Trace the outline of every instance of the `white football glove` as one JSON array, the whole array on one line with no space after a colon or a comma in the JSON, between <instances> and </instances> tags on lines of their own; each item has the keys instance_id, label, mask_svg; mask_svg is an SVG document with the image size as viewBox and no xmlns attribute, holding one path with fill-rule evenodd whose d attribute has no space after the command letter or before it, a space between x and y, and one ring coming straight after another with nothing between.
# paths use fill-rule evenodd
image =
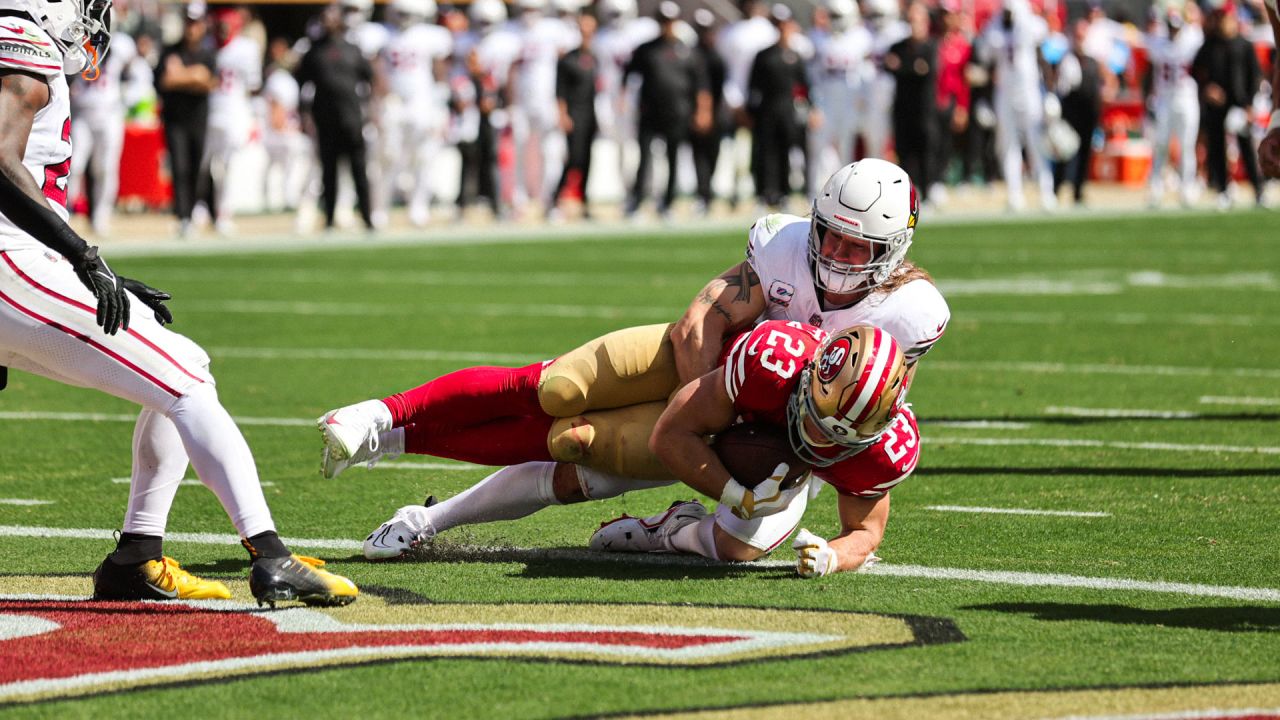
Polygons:
<instances>
[{"instance_id":1,"label":"white football glove","mask_svg":"<svg viewBox=\"0 0 1280 720\"><path fill-rule=\"evenodd\" d=\"M728 506L733 514L742 519L747 520L776 513L785 508L791 501L794 493L784 493L779 489L790 469L788 463L780 463L774 470L771 475L750 491L735 480L731 478L725 486L719 499L720 503Z\"/></svg>"},{"instance_id":2,"label":"white football glove","mask_svg":"<svg viewBox=\"0 0 1280 720\"><path fill-rule=\"evenodd\" d=\"M796 570L799 575L806 578L819 577L833 573L837 571L839 563L836 551L830 547L826 540L806 529L802 528L797 534L793 542L793 549L797 552Z\"/></svg>"}]
</instances>

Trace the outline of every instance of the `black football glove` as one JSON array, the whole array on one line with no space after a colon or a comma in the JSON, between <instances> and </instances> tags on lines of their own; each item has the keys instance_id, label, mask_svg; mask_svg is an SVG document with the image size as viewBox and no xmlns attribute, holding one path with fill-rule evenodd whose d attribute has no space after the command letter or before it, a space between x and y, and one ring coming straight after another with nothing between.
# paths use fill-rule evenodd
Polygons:
<instances>
[{"instance_id":1,"label":"black football glove","mask_svg":"<svg viewBox=\"0 0 1280 720\"><path fill-rule=\"evenodd\" d=\"M93 294L97 300L96 319L97 323L107 334L114 335L122 327L127 330L129 321L129 301L122 281L99 256L98 246L91 246L78 258L71 261L79 279Z\"/></svg>"},{"instance_id":2,"label":"black football glove","mask_svg":"<svg viewBox=\"0 0 1280 720\"><path fill-rule=\"evenodd\" d=\"M173 316L164 303L173 298L169 293L152 287L140 281L124 277L118 276L124 287L153 311L156 321L162 325L173 323Z\"/></svg>"}]
</instances>

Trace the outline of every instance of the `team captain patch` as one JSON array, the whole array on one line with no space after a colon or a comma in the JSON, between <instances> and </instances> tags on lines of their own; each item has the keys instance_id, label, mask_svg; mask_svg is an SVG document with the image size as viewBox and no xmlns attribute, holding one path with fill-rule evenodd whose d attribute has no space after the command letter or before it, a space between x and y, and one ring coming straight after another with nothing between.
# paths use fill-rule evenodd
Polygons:
<instances>
[{"instance_id":1,"label":"team captain patch","mask_svg":"<svg viewBox=\"0 0 1280 720\"><path fill-rule=\"evenodd\" d=\"M367 593L360 602L343 608L320 609L301 607L271 610L232 601L96 602L64 595L0 595L0 656L23 661L0 664L0 705L116 691L152 685L208 681L281 669L321 668L402 659L500 656L618 664L702 666L772 658L873 650L963 641L965 636L947 619L862 613L762 608L592 604L501 604L429 603L420 598L386 598ZM49 579L32 578L23 587L52 589ZM182 644L168 641L181 635Z\"/></svg>"},{"instance_id":2,"label":"team captain patch","mask_svg":"<svg viewBox=\"0 0 1280 720\"><path fill-rule=\"evenodd\" d=\"M788 307L795 295L796 290L794 286L780 280L775 280L771 285L769 289L769 300L774 303L782 307Z\"/></svg>"}]
</instances>

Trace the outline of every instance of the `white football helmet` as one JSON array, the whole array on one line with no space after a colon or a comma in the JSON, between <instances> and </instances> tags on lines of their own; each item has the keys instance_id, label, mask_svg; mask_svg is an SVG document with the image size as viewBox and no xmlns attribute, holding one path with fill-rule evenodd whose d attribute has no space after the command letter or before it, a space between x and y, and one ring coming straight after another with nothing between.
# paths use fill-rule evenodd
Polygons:
<instances>
[{"instance_id":1,"label":"white football helmet","mask_svg":"<svg viewBox=\"0 0 1280 720\"><path fill-rule=\"evenodd\" d=\"M339 0L339 5L348 28L354 28L358 27L365 22L369 21L373 13L373 0Z\"/></svg>"},{"instance_id":2,"label":"white football helmet","mask_svg":"<svg viewBox=\"0 0 1280 720\"><path fill-rule=\"evenodd\" d=\"M903 352L894 338L886 330L865 325L848 328L830 336L815 352L814 359L802 371L799 383L788 402L788 432L793 450L800 459L819 467L828 466L848 457L876 442L896 416L905 398L907 369Z\"/></svg>"},{"instance_id":3,"label":"white football helmet","mask_svg":"<svg viewBox=\"0 0 1280 720\"><path fill-rule=\"evenodd\" d=\"M96 79L99 65L105 57L110 45L112 0L37 0L33 3L42 26L58 45L63 54L63 69L66 74L85 73L88 79Z\"/></svg>"},{"instance_id":4,"label":"white football helmet","mask_svg":"<svg viewBox=\"0 0 1280 720\"><path fill-rule=\"evenodd\" d=\"M813 203L809 245L809 256L816 288L836 294L849 294L875 288L887 281L904 260L913 236L919 213L916 191L907 173L897 165L881 159L868 158L845 166L830 177ZM864 241L870 245L870 257L865 264L850 264L822 255L823 240L833 233L844 238Z\"/></svg>"},{"instance_id":5,"label":"white football helmet","mask_svg":"<svg viewBox=\"0 0 1280 720\"><path fill-rule=\"evenodd\" d=\"M832 28L839 33L847 30L860 20L860 14L857 3L852 0L825 0L824 5L830 18Z\"/></svg>"},{"instance_id":6,"label":"white football helmet","mask_svg":"<svg viewBox=\"0 0 1280 720\"><path fill-rule=\"evenodd\" d=\"M470 7L469 18L472 23L482 27L487 26L491 27L503 23L507 18L507 11L505 3L500 0L474 0Z\"/></svg>"},{"instance_id":7,"label":"white football helmet","mask_svg":"<svg viewBox=\"0 0 1280 720\"><path fill-rule=\"evenodd\" d=\"M410 24L434 20L437 14L437 3L433 0L391 0L389 7L399 23Z\"/></svg>"}]
</instances>

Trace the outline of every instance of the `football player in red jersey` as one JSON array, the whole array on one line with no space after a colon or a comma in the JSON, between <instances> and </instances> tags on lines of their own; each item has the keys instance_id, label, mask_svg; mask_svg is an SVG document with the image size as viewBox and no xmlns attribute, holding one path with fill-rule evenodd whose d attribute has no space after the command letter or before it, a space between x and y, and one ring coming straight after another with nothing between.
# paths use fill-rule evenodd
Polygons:
<instances>
[{"instance_id":1,"label":"football player in red jersey","mask_svg":"<svg viewBox=\"0 0 1280 720\"><path fill-rule=\"evenodd\" d=\"M548 505L612 497L637 486L614 481L619 477L658 479L669 472L647 448L649 433L675 389L715 368L725 340L763 320L775 319L838 327L873 325L885 329L904 350L908 384L917 362L943 334L950 312L926 272L905 260L918 217L914 189L902 168L881 160L862 160L835 173L814 202L812 218L770 214L756 222L749 234L746 260L709 282L677 324L637 327L608 334L557 359L520 368L470 368L450 374L402 393L329 411L318 421L325 440L324 474L331 477L352 465L409 452L495 465L554 460L570 465L504 468L472 488L432 508L402 508L411 520L397 536L420 540L436 529L474 522L521 517ZM914 440L914 419L905 411L894 418L891 429ZM399 554L395 549L372 550L366 542L366 554L385 557ZM391 536L386 523L370 540Z\"/></svg>"}]
</instances>

